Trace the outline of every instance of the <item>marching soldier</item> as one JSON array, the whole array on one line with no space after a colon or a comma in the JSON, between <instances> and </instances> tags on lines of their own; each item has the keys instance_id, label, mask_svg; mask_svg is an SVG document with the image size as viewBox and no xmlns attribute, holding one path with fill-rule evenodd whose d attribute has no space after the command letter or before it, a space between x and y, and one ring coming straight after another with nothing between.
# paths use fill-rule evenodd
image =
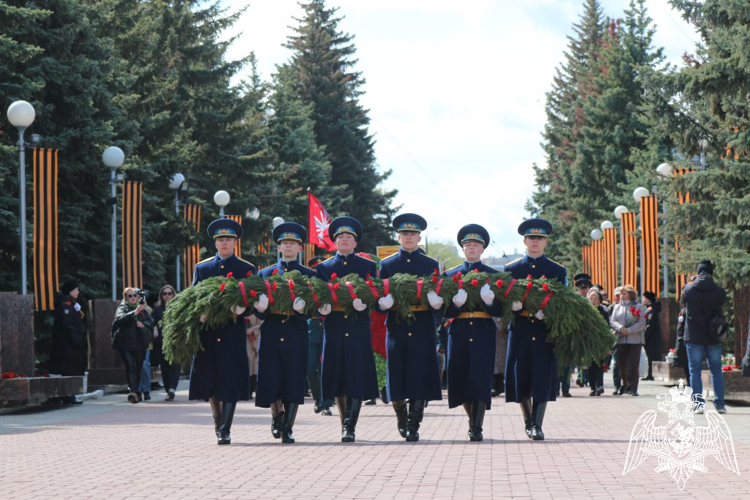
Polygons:
<instances>
[{"instance_id":1,"label":"marching soldier","mask_svg":"<svg viewBox=\"0 0 750 500\"><path fill-rule=\"evenodd\" d=\"M249 364L246 348L245 318L248 314L242 306L233 307L233 312L237 317L217 329L201 329L200 338L203 349L195 355L192 365L188 399L210 401L219 445L231 443L230 431L237 401L250 399L250 385ZM245 277L249 272L256 273L256 266L235 256L234 250L237 239L242 237L242 226L230 219L222 218L213 221L208 227L208 235L214 239L217 255L196 264L193 285L211 277L227 275L231 273L239 279Z\"/></svg>"},{"instance_id":2,"label":"marching soldier","mask_svg":"<svg viewBox=\"0 0 750 500\"><path fill-rule=\"evenodd\" d=\"M335 398L338 408L342 426L342 442L354 442L356 426L361 408L364 399L372 399L378 396L377 376L372 347L370 324L370 317L367 311L367 306L358 298L353 301L354 312L346 315L340 307L332 308L331 304L325 304L318 309L324 318L324 346L322 376L322 397L326 399ZM363 232L361 224L353 217L339 217L330 222L329 233L337 248L337 252L335 256L319 264L316 269L317 277L328 282L335 273L339 278L355 272L359 277L376 276L377 270L375 263L355 254L355 248L362 238Z\"/></svg>"},{"instance_id":3,"label":"marching soldier","mask_svg":"<svg viewBox=\"0 0 750 500\"><path fill-rule=\"evenodd\" d=\"M323 318L319 315L315 315L308 319L309 344L308 359L307 380L311 390L312 395L315 401L314 408L314 413L321 413L325 416L332 416L330 408L333 404L333 400L322 398L321 377L321 364L320 360L323 353ZM309 268L314 270L317 265L325 259L323 257L317 256L310 259L307 264Z\"/></svg>"},{"instance_id":4,"label":"marching soldier","mask_svg":"<svg viewBox=\"0 0 750 500\"><path fill-rule=\"evenodd\" d=\"M494 372L496 341L496 324L492 318L501 316L502 311L500 303L496 300L494 292L485 283L480 292L483 303L479 309L471 310L466 306L467 294L465 290L459 290L448 305L444 316L453 319L448 330L448 388L449 408L463 406L469 418L469 436L471 441L483 441L482 429L485 412L491 404L492 383ZM465 263L447 271L445 275L451 277L459 273L466 275L472 271L494 273L498 271L481 263L481 256L490 241L490 235L481 225L470 224L463 227L458 233L457 239L465 254ZM432 307L439 310L444 300L433 292L429 292L428 299Z\"/></svg>"},{"instance_id":5,"label":"marching soldier","mask_svg":"<svg viewBox=\"0 0 750 500\"><path fill-rule=\"evenodd\" d=\"M546 342L547 334L545 323L525 310L516 313L515 322L510 328L506 369L506 402L520 403L524 418L526 434L533 440L544 440L542 426L547 403L556 399L558 383L558 364L550 343ZM544 276L567 284L566 268L544 256L544 250L553 231L552 224L543 219L536 218L524 221L518 228L519 234L523 236L527 252L525 256L505 266L505 270L518 280L530 276L535 279Z\"/></svg>"},{"instance_id":6,"label":"marching soldier","mask_svg":"<svg viewBox=\"0 0 750 500\"><path fill-rule=\"evenodd\" d=\"M423 306L411 306L415 319L410 323L402 322L389 312L386 322L387 328L386 343L387 355L386 376L387 398L391 401L397 417L397 426L399 434L411 442L418 441L420 424L422 420L426 401L442 399L442 394L435 341L436 329L435 318L430 308ZM418 215L407 213L394 218L393 227L398 231L401 248L399 252L380 261L380 278L387 279L398 273L410 274L418 277L430 275L439 270L437 261L421 253L418 247L421 238L420 233L428 227L425 219ZM378 300L379 308L385 313L394 305L393 297L389 294ZM409 402L408 413L406 402L407 398Z\"/></svg>"},{"instance_id":7,"label":"marching soldier","mask_svg":"<svg viewBox=\"0 0 750 500\"><path fill-rule=\"evenodd\" d=\"M269 408L280 400L283 405L283 411L276 410L272 426L278 430L283 443L294 443L293 428L299 405L304 403L308 353L308 335L307 318L304 312L306 305L302 298L296 297L290 311L282 311L269 307L268 297L262 293L252 313L262 321L259 353L258 382L255 406ZM299 223L287 222L279 225L274 229L272 237L278 245L281 256L277 264L261 269L259 277L268 278L275 274L281 275L296 270L305 276L314 276L316 272L299 264L297 259L303 243L307 240L307 231Z\"/></svg>"}]
</instances>

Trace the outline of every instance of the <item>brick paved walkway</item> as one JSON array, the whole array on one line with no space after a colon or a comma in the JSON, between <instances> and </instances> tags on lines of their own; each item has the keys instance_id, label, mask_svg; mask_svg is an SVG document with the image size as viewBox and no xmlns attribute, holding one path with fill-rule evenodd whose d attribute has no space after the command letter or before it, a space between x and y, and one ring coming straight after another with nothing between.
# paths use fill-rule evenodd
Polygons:
<instances>
[{"instance_id":1,"label":"brick paved walkway","mask_svg":"<svg viewBox=\"0 0 750 500\"><path fill-rule=\"evenodd\" d=\"M216 446L208 404L186 402L187 383L183 381L176 402L164 402L161 391L154 391L152 401L136 405L125 404L122 393L72 407L0 415L0 499L72 498L79 499L156 498L160 499L351 498L565 498L655 498L746 497L750 470L750 407L730 406L726 419L733 434L741 476L731 473L712 458L706 459L707 473L696 472L681 493L667 472L655 473L656 458L649 458L636 470L622 477L631 429L644 410L657 407L654 395L667 389L654 383L643 383L640 398L607 396L588 398L588 389L572 388L573 397L549 404L545 424L546 442L532 442L524 435L519 407L498 400L486 417L484 443L470 443L467 438L467 419L462 409L448 410L446 400L428 406L419 443L406 443L398 436L391 406L363 406L355 444L340 444L339 418L314 415L311 403L301 407L295 428L296 445L283 445L271 437L269 411L241 402L236 413L231 446ZM705 424L705 417L698 417L696 423Z\"/></svg>"}]
</instances>

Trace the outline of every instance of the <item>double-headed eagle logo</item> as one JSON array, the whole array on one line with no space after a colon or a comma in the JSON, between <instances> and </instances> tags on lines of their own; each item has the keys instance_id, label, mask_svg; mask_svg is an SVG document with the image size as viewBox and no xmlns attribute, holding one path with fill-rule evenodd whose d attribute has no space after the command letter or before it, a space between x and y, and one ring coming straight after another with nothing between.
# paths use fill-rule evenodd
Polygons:
<instances>
[{"instance_id":1,"label":"double-headed eagle logo","mask_svg":"<svg viewBox=\"0 0 750 500\"><path fill-rule=\"evenodd\" d=\"M658 403L658 409L668 414L669 421L666 425L658 427L654 425L658 411L652 410L644 412L634 426L632 431L623 475L635 469L649 456L656 456L658 460L655 472L669 471L681 491L684 487L687 481L696 470L704 472L708 470L704 464L705 458L713 456L718 462L731 471L740 475L730 431L724 418L714 410L705 411L709 426L697 426L694 422L694 414L696 410L704 410L704 401L692 399L692 389L688 387L680 380L679 386L671 387L668 395L664 394L657 396L664 401Z\"/></svg>"}]
</instances>

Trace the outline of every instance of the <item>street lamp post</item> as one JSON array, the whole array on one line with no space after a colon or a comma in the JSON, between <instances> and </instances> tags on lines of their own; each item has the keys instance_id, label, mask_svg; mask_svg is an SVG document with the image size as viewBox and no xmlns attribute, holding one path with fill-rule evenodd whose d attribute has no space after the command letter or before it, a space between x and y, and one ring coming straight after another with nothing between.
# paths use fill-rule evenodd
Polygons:
<instances>
[{"instance_id":1,"label":"street lamp post","mask_svg":"<svg viewBox=\"0 0 750 500\"><path fill-rule=\"evenodd\" d=\"M25 190L25 151L24 132L33 122L35 118L35 111L32 105L25 101L16 101L10 105L7 111L7 116L10 123L19 130L19 135L18 147L19 153L19 208L20 230L21 270L21 291L22 295L27 295L27 270L26 247L26 213Z\"/></svg>"},{"instance_id":2,"label":"street lamp post","mask_svg":"<svg viewBox=\"0 0 750 500\"><path fill-rule=\"evenodd\" d=\"M224 207L226 207L230 201L230 196L227 191L220 190L215 193L214 197L214 201L216 205L220 207L220 217L224 217Z\"/></svg>"},{"instance_id":3,"label":"street lamp post","mask_svg":"<svg viewBox=\"0 0 750 500\"><path fill-rule=\"evenodd\" d=\"M667 256L667 241L666 232L662 230L663 250L663 292L662 297L667 298L668 296L668 279ZM667 163L661 163L656 169L657 174L666 180L673 176L672 167ZM666 220L666 207L662 202L662 217L665 222ZM657 187L652 185L652 190L656 196L657 194Z\"/></svg>"},{"instance_id":4,"label":"street lamp post","mask_svg":"<svg viewBox=\"0 0 750 500\"><path fill-rule=\"evenodd\" d=\"M170 181L169 188L175 191L175 212L179 217L179 209L180 203L179 199L180 193L187 189L187 183L183 174L177 172ZM178 249L175 262L176 264L176 291L180 291L181 287L180 272L180 253Z\"/></svg>"},{"instance_id":5,"label":"street lamp post","mask_svg":"<svg viewBox=\"0 0 750 500\"><path fill-rule=\"evenodd\" d=\"M116 171L124 162L124 153L119 147L111 146L104 151L102 155L102 161L110 170L111 197L109 201L112 205L111 230L111 278L112 282L111 289L111 296L112 300L116 300L117 296L116 283L116 229L117 221L116 212L117 208L116 189L116 185L118 182L118 177Z\"/></svg>"}]
</instances>

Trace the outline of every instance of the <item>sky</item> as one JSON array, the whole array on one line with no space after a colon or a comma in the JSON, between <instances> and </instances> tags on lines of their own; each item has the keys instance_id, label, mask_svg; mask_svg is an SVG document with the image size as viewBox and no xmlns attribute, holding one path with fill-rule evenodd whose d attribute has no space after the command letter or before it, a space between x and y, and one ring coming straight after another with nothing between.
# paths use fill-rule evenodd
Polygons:
<instances>
[{"instance_id":1,"label":"sky","mask_svg":"<svg viewBox=\"0 0 750 500\"><path fill-rule=\"evenodd\" d=\"M518 223L530 216L523 207L535 189L532 164L545 165L540 135L545 123L544 103L556 68L560 63L573 27L583 10L583 0L466 0L462 2L439 0L327 0L327 7L339 7L339 29L354 36L357 65L365 80L361 102L369 113L379 171L393 170L383 187L398 190L396 205L402 205L401 211L423 214L429 225L422 239L452 241L463 224L479 223L489 231L492 241L485 254L495 256L523 252L522 238L517 234ZM268 81L278 65L288 60L291 52L282 46L302 12L296 0L222 0L231 13L246 6L245 12L228 36L238 36L227 56L234 60L254 51L262 77ZM679 66L683 52L692 52L699 36L665 0L646 0L647 9L657 28L654 47L663 47L668 62ZM601 0L604 16L623 17L630 0Z\"/></svg>"}]
</instances>

